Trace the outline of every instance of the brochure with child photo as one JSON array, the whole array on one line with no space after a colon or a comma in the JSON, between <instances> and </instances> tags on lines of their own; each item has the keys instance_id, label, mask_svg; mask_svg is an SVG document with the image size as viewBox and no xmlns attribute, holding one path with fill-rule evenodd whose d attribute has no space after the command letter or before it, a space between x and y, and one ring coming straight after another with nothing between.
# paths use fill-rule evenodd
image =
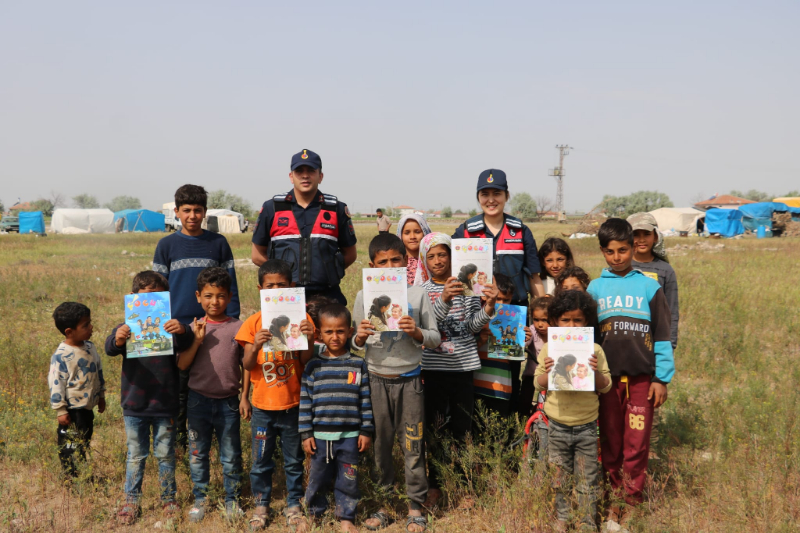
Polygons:
<instances>
[{"instance_id":1,"label":"brochure with child photo","mask_svg":"<svg viewBox=\"0 0 800 533\"><path fill-rule=\"evenodd\" d=\"M365 315L374 327L377 333L388 331L401 331L398 322L403 316L408 314L408 305L406 268L372 268L362 270L364 309Z\"/></svg>"},{"instance_id":2,"label":"brochure with child photo","mask_svg":"<svg viewBox=\"0 0 800 533\"><path fill-rule=\"evenodd\" d=\"M156 356L173 355L173 335L163 330L163 325L171 319L170 298L170 292L153 292L126 295L124 300L125 323L130 329L131 333L126 346L126 357L135 358Z\"/></svg>"},{"instance_id":3,"label":"brochure with child photo","mask_svg":"<svg viewBox=\"0 0 800 533\"><path fill-rule=\"evenodd\" d=\"M490 333L488 351L488 358L524 361L526 357L524 350L527 307L507 304L495 304L495 314L489 322Z\"/></svg>"},{"instance_id":4,"label":"brochure with child photo","mask_svg":"<svg viewBox=\"0 0 800 533\"><path fill-rule=\"evenodd\" d=\"M466 239L452 239L452 275L464 284L464 296L483 296L482 288L487 284L491 284L493 279L493 239L470 238Z\"/></svg>"},{"instance_id":5,"label":"brochure with child photo","mask_svg":"<svg viewBox=\"0 0 800 533\"><path fill-rule=\"evenodd\" d=\"M281 288L279 289L265 289L260 291L262 319L262 328L269 330L272 336L269 342L263 345L263 351L269 353L304 350L308 349L308 339L300 330L300 322L306 319L305 288Z\"/></svg>"},{"instance_id":6,"label":"brochure with child photo","mask_svg":"<svg viewBox=\"0 0 800 533\"><path fill-rule=\"evenodd\" d=\"M554 365L549 374L548 389L555 391L594 391L594 373L589 364L589 360L594 352L594 329L589 327L584 328L568 327L548 327L548 356L554 360Z\"/></svg>"}]
</instances>

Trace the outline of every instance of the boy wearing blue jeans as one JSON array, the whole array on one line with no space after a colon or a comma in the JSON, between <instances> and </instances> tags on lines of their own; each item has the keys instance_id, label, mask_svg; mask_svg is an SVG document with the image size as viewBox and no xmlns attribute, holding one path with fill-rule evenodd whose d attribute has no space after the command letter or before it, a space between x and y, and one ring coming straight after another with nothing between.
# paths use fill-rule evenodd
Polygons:
<instances>
[{"instance_id":1,"label":"boy wearing blue jeans","mask_svg":"<svg viewBox=\"0 0 800 533\"><path fill-rule=\"evenodd\" d=\"M272 491L272 481L275 464L273 457L279 437L284 461L287 497L287 503L284 514L290 527L299 527L304 523L300 502L303 496L303 456L298 428L298 417L300 398L300 380L304 364L308 362L313 352L314 327L309 316L299 323L300 331L308 337L311 349L302 351L265 352L264 348L272 338L271 331L262 325L262 312L258 311L244 322L235 338L244 349L243 365L245 369L245 378L241 402L243 416L251 415L252 451L252 463L250 479L255 508L250 523L251 531L266 528ZM279 289L293 287L291 265L281 260L270 259L260 266L258 289ZM249 391L252 387L252 400L249 399Z\"/></svg>"},{"instance_id":2,"label":"boy wearing blue jeans","mask_svg":"<svg viewBox=\"0 0 800 533\"><path fill-rule=\"evenodd\" d=\"M126 466L125 503L117 514L118 522L127 525L132 524L140 511L141 490L147 458L150 452L150 439L152 434L154 454L159 463L159 475L163 513L168 517L177 513L175 471L175 422L178 412L178 393L179 373L174 354L163 356L128 358L126 350L127 341L131 335L131 328L123 323L114 328L105 341L106 354L113 357L122 356L121 388L120 393L125 425L128 452ZM133 278L132 294L169 291L169 283L162 275L152 271L142 271ZM191 330L172 318L163 325L164 332L174 335L176 353L191 345L194 338Z\"/></svg>"},{"instance_id":3,"label":"boy wearing blue jeans","mask_svg":"<svg viewBox=\"0 0 800 533\"><path fill-rule=\"evenodd\" d=\"M242 321L226 316L226 310L231 298L231 278L224 268L214 267L203 270L198 277L196 296L206 315L193 323L194 339L192 346L178 355L178 367L182 370L189 370L188 431L191 473L195 503L189 513L190 522L198 522L204 518L210 473L209 457L213 435L216 434L219 445L219 458L222 465L225 494L225 518L236 518L242 514L239 504L242 471L240 425L240 405L239 394L242 375L241 367L243 351L235 339Z\"/></svg>"},{"instance_id":4,"label":"boy wearing blue jeans","mask_svg":"<svg viewBox=\"0 0 800 533\"><path fill-rule=\"evenodd\" d=\"M332 304L319 309L320 337L328 350L312 357L302 376L299 425L304 451L311 456L306 499L308 510L312 518L320 517L328 507L327 495L330 483L334 483L335 512L343 532L351 533L359 531L354 524L359 497L358 484L358 470L359 452L365 452L371 444L374 427L370 398L369 380L366 361L350 354L349 340L353 333L350 312L341 304Z\"/></svg>"}]
</instances>

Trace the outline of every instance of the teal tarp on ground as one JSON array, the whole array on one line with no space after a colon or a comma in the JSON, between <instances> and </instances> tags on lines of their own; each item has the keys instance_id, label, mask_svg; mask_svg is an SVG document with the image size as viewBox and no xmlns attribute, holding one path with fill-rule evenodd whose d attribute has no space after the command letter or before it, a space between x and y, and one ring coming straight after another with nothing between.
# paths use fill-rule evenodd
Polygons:
<instances>
[{"instance_id":1,"label":"teal tarp on ground","mask_svg":"<svg viewBox=\"0 0 800 533\"><path fill-rule=\"evenodd\" d=\"M19 234L34 233L45 234L45 225L43 213L40 211L33 212L19 212Z\"/></svg>"},{"instance_id":2,"label":"teal tarp on ground","mask_svg":"<svg viewBox=\"0 0 800 533\"><path fill-rule=\"evenodd\" d=\"M164 214L144 209L129 209L116 212L114 215L114 222L121 218L125 220L122 230L132 232L136 231L141 232L165 232L165 218Z\"/></svg>"}]
</instances>

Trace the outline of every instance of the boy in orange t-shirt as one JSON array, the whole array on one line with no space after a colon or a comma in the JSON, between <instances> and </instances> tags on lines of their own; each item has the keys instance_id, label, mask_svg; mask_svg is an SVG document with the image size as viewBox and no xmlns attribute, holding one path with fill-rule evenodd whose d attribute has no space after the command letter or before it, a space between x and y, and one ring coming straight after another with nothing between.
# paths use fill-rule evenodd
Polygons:
<instances>
[{"instance_id":1,"label":"boy in orange t-shirt","mask_svg":"<svg viewBox=\"0 0 800 533\"><path fill-rule=\"evenodd\" d=\"M304 522L299 500L305 495L302 484L304 459L298 428L300 393L300 381L305 363L311 358L313 349L303 351L267 353L262 348L272 337L270 331L262 327L262 319L260 310L244 322L235 338L245 349L243 361L245 375L240 410L246 417L251 416L252 447L253 459L250 475L252 491L256 506L250 524L252 530L266 528L272 489L272 474L276 465L272 458L276 445L276 438L280 435L287 488L287 507L284 513L290 526L303 526ZM271 259L260 266L258 290L293 287L291 266L283 261ZM301 321L300 329L313 343L314 327L308 314L306 320ZM247 400L252 383L252 400Z\"/></svg>"}]
</instances>

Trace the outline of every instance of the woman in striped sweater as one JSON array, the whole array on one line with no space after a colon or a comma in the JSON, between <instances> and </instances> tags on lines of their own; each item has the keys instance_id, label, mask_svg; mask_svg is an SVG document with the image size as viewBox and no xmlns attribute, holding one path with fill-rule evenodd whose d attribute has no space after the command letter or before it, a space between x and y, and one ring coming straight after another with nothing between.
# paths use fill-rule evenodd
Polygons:
<instances>
[{"instance_id":1,"label":"woman in striped sweater","mask_svg":"<svg viewBox=\"0 0 800 533\"><path fill-rule=\"evenodd\" d=\"M451 237L441 233L431 233L423 238L420 248L420 257L427 272L427 280L423 285L431 300L442 340L441 344L435 349L424 348L422 361L426 414L432 457L441 451L436 442L444 432L462 443L471 431L474 402L473 372L481 367L475 336L490 320L494 310L497 294L493 285L487 283L482 290L487 302L483 305L479 296L464 296L464 286L451 273ZM440 481L435 468L429 467L429 502L438 499Z\"/></svg>"}]
</instances>

